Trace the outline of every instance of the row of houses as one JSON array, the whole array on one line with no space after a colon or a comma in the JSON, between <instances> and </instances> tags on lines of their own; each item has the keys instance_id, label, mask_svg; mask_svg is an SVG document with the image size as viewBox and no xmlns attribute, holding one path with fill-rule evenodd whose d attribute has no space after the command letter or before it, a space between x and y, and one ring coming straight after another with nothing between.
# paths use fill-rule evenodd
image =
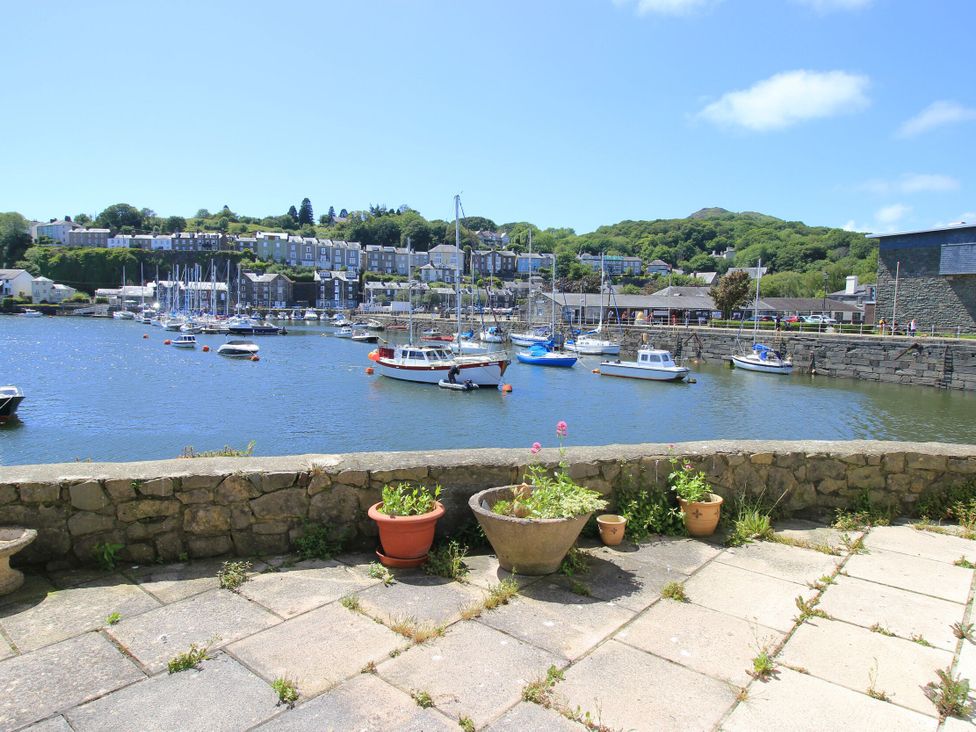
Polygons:
<instances>
[{"instance_id":1,"label":"row of houses","mask_svg":"<svg viewBox=\"0 0 976 732\"><path fill-rule=\"evenodd\" d=\"M58 304L69 299L76 293L76 289L66 285L57 283L46 277L35 277L25 270L19 269L0 269L0 299L11 297L29 299L34 303L45 303Z\"/></svg>"}]
</instances>

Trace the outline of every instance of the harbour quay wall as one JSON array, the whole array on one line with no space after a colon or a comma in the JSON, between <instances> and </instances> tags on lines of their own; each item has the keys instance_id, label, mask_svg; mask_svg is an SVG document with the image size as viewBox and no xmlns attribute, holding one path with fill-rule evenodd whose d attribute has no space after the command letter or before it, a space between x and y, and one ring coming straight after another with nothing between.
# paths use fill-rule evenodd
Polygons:
<instances>
[{"instance_id":1,"label":"harbour quay wall","mask_svg":"<svg viewBox=\"0 0 976 732\"><path fill-rule=\"evenodd\" d=\"M96 545L119 544L119 558L136 563L228 555L251 556L287 552L312 524L343 533L356 544L375 546L376 527L366 516L367 507L379 501L383 485L402 481L442 486L442 500L447 510L437 529L447 535L474 521L466 501L477 490L519 482L527 465L538 460L554 468L560 458L556 448L548 448L532 457L526 449L489 449L250 458L206 458L127 463L79 463L0 467L0 524L38 529L38 539L16 556L19 561L56 567L91 562ZM673 455L696 465L728 501L744 494L778 501L778 510L791 516L823 516L852 505L866 493L874 505L891 507L908 516L921 495L976 479L976 445L866 441L711 441L674 444L641 444L567 448L564 458L572 478L613 499L616 489L666 485Z\"/></svg>"}]
</instances>

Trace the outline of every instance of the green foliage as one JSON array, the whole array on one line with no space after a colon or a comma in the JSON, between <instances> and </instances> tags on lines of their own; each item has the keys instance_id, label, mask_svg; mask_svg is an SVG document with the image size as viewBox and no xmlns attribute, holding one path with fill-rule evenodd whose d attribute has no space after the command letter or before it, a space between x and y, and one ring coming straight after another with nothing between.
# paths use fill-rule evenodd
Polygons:
<instances>
[{"instance_id":1,"label":"green foliage","mask_svg":"<svg viewBox=\"0 0 976 732\"><path fill-rule=\"evenodd\" d=\"M107 228L115 232L127 227L133 230L139 230L143 224L144 217L142 212L129 204L119 203L108 207L99 214L95 220L96 226L100 228Z\"/></svg>"},{"instance_id":2,"label":"green foliage","mask_svg":"<svg viewBox=\"0 0 976 732\"><path fill-rule=\"evenodd\" d=\"M123 548L123 544L107 542L101 542L95 544L92 550L92 556L98 566L105 571L111 571L115 569L118 562L118 552Z\"/></svg>"},{"instance_id":3,"label":"green foliage","mask_svg":"<svg viewBox=\"0 0 976 732\"><path fill-rule=\"evenodd\" d=\"M342 551L345 538L344 532L336 532L334 528L304 520L303 525L303 534L293 542L296 551L303 560L312 559L329 560Z\"/></svg>"},{"instance_id":4,"label":"green foliage","mask_svg":"<svg viewBox=\"0 0 976 732\"><path fill-rule=\"evenodd\" d=\"M347 609L354 612L359 612L361 609L361 603L359 597L355 595L349 595L340 598L340 604Z\"/></svg>"},{"instance_id":5,"label":"green foliage","mask_svg":"<svg viewBox=\"0 0 976 732\"><path fill-rule=\"evenodd\" d=\"M710 294L713 299L716 309L721 311L724 317L728 318L733 310L741 306L747 301L751 287L751 280L746 272L739 271L725 274L710 290Z\"/></svg>"},{"instance_id":6,"label":"green foliage","mask_svg":"<svg viewBox=\"0 0 976 732\"><path fill-rule=\"evenodd\" d=\"M960 621L953 623L952 628L954 636L960 639L966 639L972 643L976 642L973 635L974 631L974 623L964 623Z\"/></svg>"},{"instance_id":7,"label":"green foliage","mask_svg":"<svg viewBox=\"0 0 976 732\"><path fill-rule=\"evenodd\" d=\"M580 574L586 574L589 570L588 556L576 546L572 546L560 565L559 572L569 577Z\"/></svg>"},{"instance_id":8,"label":"green foliage","mask_svg":"<svg viewBox=\"0 0 976 732\"><path fill-rule=\"evenodd\" d=\"M531 682L523 689L522 696L522 700L528 702L538 704L548 708L552 705L552 691L556 684L564 679L564 673L552 664L547 670L545 677L540 678L535 681Z\"/></svg>"},{"instance_id":9,"label":"green foliage","mask_svg":"<svg viewBox=\"0 0 976 732\"><path fill-rule=\"evenodd\" d=\"M456 580L460 580L468 573L468 569L464 562L467 552L467 547L461 545L457 540L451 540L430 550L427 561L424 565L425 573Z\"/></svg>"},{"instance_id":10,"label":"green foliage","mask_svg":"<svg viewBox=\"0 0 976 732\"><path fill-rule=\"evenodd\" d=\"M641 542L653 534L672 536L681 536L686 534L686 529L680 510L672 504L668 494L662 488L651 486L644 488L625 486L616 490L615 497L619 514L627 518L627 533L630 539L636 542Z\"/></svg>"},{"instance_id":11,"label":"green foliage","mask_svg":"<svg viewBox=\"0 0 976 732\"><path fill-rule=\"evenodd\" d=\"M834 527L842 531L854 531L875 526L886 526L890 524L895 509L890 505L883 508L874 505L870 497L870 490L862 489L858 496L850 507L846 510L837 509Z\"/></svg>"},{"instance_id":12,"label":"green foliage","mask_svg":"<svg viewBox=\"0 0 976 732\"><path fill-rule=\"evenodd\" d=\"M503 578L499 583L490 585L488 589L488 595L482 604L483 608L487 610L491 610L508 603L514 597L518 594L519 587L517 582L512 578Z\"/></svg>"},{"instance_id":13,"label":"green foliage","mask_svg":"<svg viewBox=\"0 0 976 732\"><path fill-rule=\"evenodd\" d=\"M171 674L195 668L203 661L208 659L209 645L199 646L195 643L190 646L188 651L179 654L168 662L168 673Z\"/></svg>"},{"instance_id":14,"label":"green foliage","mask_svg":"<svg viewBox=\"0 0 976 732\"><path fill-rule=\"evenodd\" d=\"M461 716L458 722L462 732L475 732L476 728L475 724L471 718L467 716Z\"/></svg>"},{"instance_id":15,"label":"green foliage","mask_svg":"<svg viewBox=\"0 0 976 732\"><path fill-rule=\"evenodd\" d=\"M221 449L209 451L196 452L192 446L185 446L179 457L186 459L216 457L248 457L252 456L255 444L255 440L250 440L245 448L239 449L226 445Z\"/></svg>"},{"instance_id":16,"label":"green foliage","mask_svg":"<svg viewBox=\"0 0 976 732\"><path fill-rule=\"evenodd\" d=\"M395 485L385 485L382 492L382 502L377 511L390 516L413 516L425 514L434 510L436 502L440 495L441 487L436 485L433 491L423 486L412 486L406 482Z\"/></svg>"},{"instance_id":17,"label":"green foliage","mask_svg":"<svg viewBox=\"0 0 976 732\"><path fill-rule=\"evenodd\" d=\"M727 540L728 546L739 546L755 541L770 540L773 536L774 532L772 527L770 513L758 505L749 505L742 501L737 508L737 513L733 521L733 530Z\"/></svg>"},{"instance_id":18,"label":"green foliage","mask_svg":"<svg viewBox=\"0 0 976 732\"><path fill-rule=\"evenodd\" d=\"M973 710L973 705L970 699L970 685L969 680L952 674L951 666L943 670L937 670L938 682L930 682L923 689L927 697L931 700L938 710L941 722L948 717L966 718Z\"/></svg>"},{"instance_id":19,"label":"green foliage","mask_svg":"<svg viewBox=\"0 0 976 732\"><path fill-rule=\"evenodd\" d=\"M302 201L299 208L297 217L299 225L314 225L314 214L312 205L309 198L305 197Z\"/></svg>"},{"instance_id":20,"label":"green foliage","mask_svg":"<svg viewBox=\"0 0 976 732\"><path fill-rule=\"evenodd\" d=\"M106 619L106 624L110 625L114 625L118 623L122 619L122 615L118 612L112 612Z\"/></svg>"},{"instance_id":21,"label":"green foliage","mask_svg":"<svg viewBox=\"0 0 976 732\"><path fill-rule=\"evenodd\" d=\"M953 565L969 569L976 569L976 564L970 561L964 556L961 557L953 563L955 564Z\"/></svg>"},{"instance_id":22,"label":"green foliage","mask_svg":"<svg viewBox=\"0 0 976 732\"><path fill-rule=\"evenodd\" d=\"M279 701L278 704L283 704L292 707L299 697L299 693L294 681L290 680L286 677L278 677L272 682L271 686L278 696Z\"/></svg>"},{"instance_id":23,"label":"green foliage","mask_svg":"<svg viewBox=\"0 0 976 732\"><path fill-rule=\"evenodd\" d=\"M819 598L815 598L809 601L801 596L795 597L795 604L800 613L795 622L801 623L813 617L825 619L830 619L828 614L821 609L817 608L819 602Z\"/></svg>"},{"instance_id":24,"label":"green foliage","mask_svg":"<svg viewBox=\"0 0 976 732\"><path fill-rule=\"evenodd\" d=\"M378 562L373 562L368 565L367 574L370 578L378 579L382 580L385 586L390 586L395 582L395 578L389 570Z\"/></svg>"},{"instance_id":25,"label":"green foliage","mask_svg":"<svg viewBox=\"0 0 976 732\"><path fill-rule=\"evenodd\" d=\"M670 581L664 585L661 591L662 597L673 601L685 603L689 601L688 596L685 591L684 584L676 581Z\"/></svg>"},{"instance_id":26,"label":"green foliage","mask_svg":"<svg viewBox=\"0 0 976 732\"><path fill-rule=\"evenodd\" d=\"M534 519L571 518L584 515L603 508L608 504L598 493L582 486L573 481L565 470L559 469L554 476L550 476L542 465L532 465L527 468L526 475L531 484L526 483L512 488L512 499L497 501L491 509L497 514Z\"/></svg>"},{"instance_id":27,"label":"green foliage","mask_svg":"<svg viewBox=\"0 0 976 732\"><path fill-rule=\"evenodd\" d=\"M958 520L958 514L964 517L970 505L976 505L976 479L971 479L943 489L936 488L923 494L917 503L918 516L936 521L949 520Z\"/></svg>"},{"instance_id":28,"label":"green foliage","mask_svg":"<svg viewBox=\"0 0 976 732\"><path fill-rule=\"evenodd\" d=\"M776 673L776 666L774 661L768 650L764 648L752 659L753 668L751 674L756 679L766 681Z\"/></svg>"},{"instance_id":29,"label":"green foliage","mask_svg":"<svg viewBox=\"0 0 976 732\"><path fill-rule=\"evenodd\" d=\"M711 487L704 473L696 470L690 462L682 461L673 455L670 459L673 469L668 478L671 489L681 498L690 503L707 501L711 491Z\"/></svg>"},{"instance_id":30,"label":"green foliage","mask_svg":"<svg viewBox=\"0 0 976 732\"><path fill-rule=\"evenodd\" d=\"M411 696L417 705L422 708L429 708L435 706L429 692L422 690L411 692Z\"/></svg>"},{"instance_id":31,"label":"green foliage","mask_svg":"<svg viewBox=\"0 0 976 732\"><path fill-rule=\"evenodd\" d=\"M248 573L252 568L252 564L247 561L234 561L232 562L223 562L222 566L217 575L219 582L219 586L224 589L235 591L249 579Z\"/></svg>"}]
</instances>

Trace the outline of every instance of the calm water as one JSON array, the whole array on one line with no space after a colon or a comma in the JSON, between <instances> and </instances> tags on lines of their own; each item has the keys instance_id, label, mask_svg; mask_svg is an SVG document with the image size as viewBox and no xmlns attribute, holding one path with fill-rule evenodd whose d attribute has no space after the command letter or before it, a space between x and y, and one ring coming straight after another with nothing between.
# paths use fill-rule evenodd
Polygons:
<instances>
[{"instance_id":1,"label":"calm water","mask_svg":"<svg viewBox=\"0 0 976 732\"><path fill-rule=\"evenodd\" d=\"M0 315L0 384L18 384L27 395L18 412L22 421L0 428L0 464L172 458L190 444L198 451L256 442L256 455L485 447L528 447L534 440L552 446L555 421L569 422L569 445L678 441L727 438L894 439L976 443L976 395L809 376L776 377L726 369L717 363L692 365L697 384L651 383L593 375L600 358L586 357L573 369L549 369L513 363L505 378L514 388L508 395L493 390L459 393L364 374L371 345L331 337L323 326L291 326L287 337L260 337L261 362L229 360L215 355L223 336L197 336L199 343L212 345L214 352L186 351L163 346L163 329L127 322L73 318L26 319Z\"/></svg>"}]
</instances>

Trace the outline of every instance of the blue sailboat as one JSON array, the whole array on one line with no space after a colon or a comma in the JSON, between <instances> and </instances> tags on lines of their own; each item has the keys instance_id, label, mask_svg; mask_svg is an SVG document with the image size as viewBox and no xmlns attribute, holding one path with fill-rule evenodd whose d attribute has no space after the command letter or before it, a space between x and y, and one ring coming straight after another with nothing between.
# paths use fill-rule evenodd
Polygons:
<instances>
[{"instance_id":1,"label":"blue sailboat","mask_svg":"<svg viewBox=\"0 0 976 732\"><path fill-rule=\"evenodd\" d=\"M518 352L516 356L519 362L534 365L558 367L573 367L578 360L577 356L565 353L556 352L551 350L551 341L545 343L535 344L525 351Z\"/></svg>"}]
</instances>

